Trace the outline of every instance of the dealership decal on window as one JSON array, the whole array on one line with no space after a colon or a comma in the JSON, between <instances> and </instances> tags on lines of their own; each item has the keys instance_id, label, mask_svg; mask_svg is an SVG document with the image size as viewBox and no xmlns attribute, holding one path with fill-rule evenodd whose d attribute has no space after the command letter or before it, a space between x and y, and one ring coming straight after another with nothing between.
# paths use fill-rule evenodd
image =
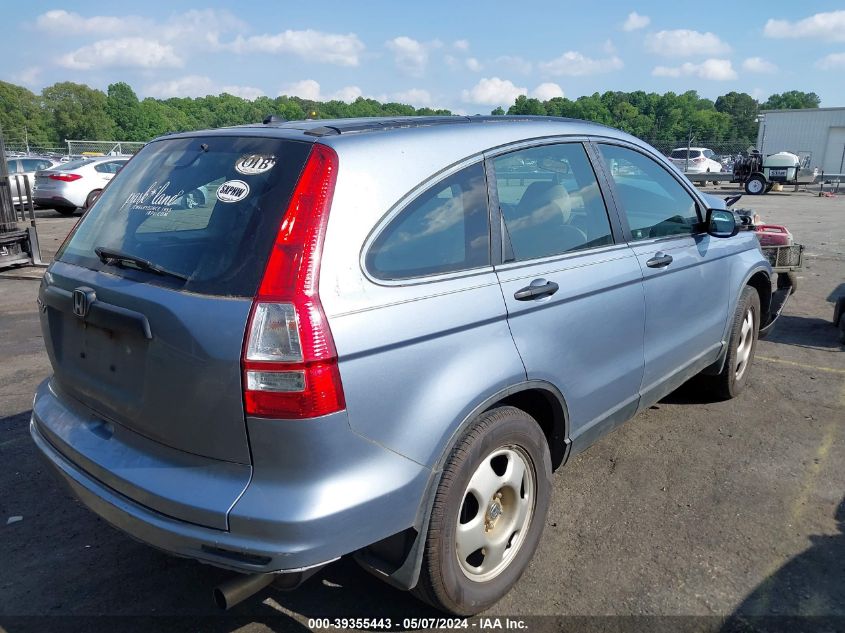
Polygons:
<instances>
[{"instance_id":1,"label":"dealership decal on window","mask_svg":"<svg viewBox=\"0 0 845 633\"><path fill-rule=\"evenodd\" d=\"M224 203L233 203L245 199L249 193L250 189L248 184L240 180L230 180L221 184L218 188L216 194L217 199Z\"/></svg>"},{"instance_id":2,"label":"dealership decal on window","mask_svg":"<svg viewBox=\"0 0 845 633\"><path fill-rule=\"evenodd\" d=\"M237 172L246 175L257 175L267 172L275 166L276 160L275 156L258 154L252 154L240 157L236 163L235 168Z\"/></svg>"},{"instance_id":3,"label":"dealership decal on window","mask_svg":"<svg viewBox=\"0 0 845 633\"><path fill-rule=\"evenodd\" d=\"M170 186L170 181L159 186L158 182L153 182L147 190L143 192L134 192L128 195L121 208L129 206L130 210L138 210L159 215L168 213L170 208L179 202L184 195L184 189L174 193L168 193L167 190Z\"/></svg>"}]
</instances>

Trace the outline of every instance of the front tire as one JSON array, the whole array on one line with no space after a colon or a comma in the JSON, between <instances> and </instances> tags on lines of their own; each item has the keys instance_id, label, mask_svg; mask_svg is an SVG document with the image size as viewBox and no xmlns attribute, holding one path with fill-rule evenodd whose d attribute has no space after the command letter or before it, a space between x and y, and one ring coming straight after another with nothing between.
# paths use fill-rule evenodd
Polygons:
<instances>
[{"instance_id":1,"label":"front tire","mask_svg":"<svg viewBox=\"0 0 845 633\"><path fill-rule=\"evenodd\" d=\"M745 285L740 297L731 330L728 352L721 372L715 376L702 376L706 386L716 397L725 400L734 398L742 392L748 380L757 344L760 322L760 298L755 288Z\"/></svg>"},{"instance_id":2,"label":"front tire","mask_svg":"<svg viewBox=\"0 0 845 633\"><path fill-rule=\"evenodd\" d=\"M543 531L551 494L551 462L548 444L537 422L526 413L513 407L500 407L483 414L465 433L446 462L432 508L419 582L414 590L416 595L440 610L457 615L471 615L487 609L499 600L515 585L530 562Z\"/></svg>"}]
</instances>

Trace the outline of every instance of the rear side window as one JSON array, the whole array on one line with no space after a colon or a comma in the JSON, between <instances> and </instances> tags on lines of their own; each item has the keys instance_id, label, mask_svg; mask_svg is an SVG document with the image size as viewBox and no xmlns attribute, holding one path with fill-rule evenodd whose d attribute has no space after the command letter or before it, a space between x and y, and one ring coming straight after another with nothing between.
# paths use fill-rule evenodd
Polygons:
<instances>
[{"instance_id":1,"label":"rear side window","mask_svg":"<svg viewBox=\"0 0 845 633\"><path fill-rule=\"evenodd\" d=\"M402 279L461 271L489 265L489 227L486 182L482 163L477 163L442 180L418 196L381 232L372 245L366 257L367 268L376 277L384 279Z\"/></svg>"},{"instance_id":2,"label":"rear side window","mask_svg":"<svg viewBox=\"0 0 845 633\"><path fill-rule=\"evenodd\" d=\"M21 161L24 172L31 172L40 170L49 169L52 163L49 161L37 159L22 159Z\"/></svg>"},{"instance_id":3,"label":"rear side window","mask_svg":"<svg viewBox=\"0 0 845 633\"><path fill-rule=\"evenodd\" d=\"M129 162L112 161L120 170L82 220L77 230L58 255L59 260L150 283L172 286L196 293L226 296L254 296L291 195L311 147L311 143L272 138L220 136L165 139L149 143ZM131 268L103 264L94 251L98 247L144 259L188 281Z\"/></svg>"}]
</instances>

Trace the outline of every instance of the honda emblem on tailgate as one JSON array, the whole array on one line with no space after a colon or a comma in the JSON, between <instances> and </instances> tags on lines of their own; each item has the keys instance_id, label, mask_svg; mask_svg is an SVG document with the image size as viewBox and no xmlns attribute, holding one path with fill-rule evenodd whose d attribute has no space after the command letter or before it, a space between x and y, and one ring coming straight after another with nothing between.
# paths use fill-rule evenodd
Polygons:
<instances>
[{"instance_id":1,"label":"honda emblem on tailgate","mask_svg":"<svg viewBox=\"0 0 845 633\"><path fill-rule=\"evenodd\" d=\"M79 287L74 290L72 294L73 300L73 311L76 316L80 318L85 318L89 311L91 305L96 299L96 295L93 289L86 287Z\"/></svg>"}]
</instances>

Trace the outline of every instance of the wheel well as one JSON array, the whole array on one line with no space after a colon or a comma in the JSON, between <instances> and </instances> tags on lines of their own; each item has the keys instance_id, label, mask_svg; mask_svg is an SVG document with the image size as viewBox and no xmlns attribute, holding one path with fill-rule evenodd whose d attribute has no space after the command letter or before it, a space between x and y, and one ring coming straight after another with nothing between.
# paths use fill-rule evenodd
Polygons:
<instances>
[{"instance_id":1,"label":"wheel well","mask_svg":"<svg viewBox=\"0 0 845 633\"><path fill-rule=\"evenodd\" d=\"M760 328L764 327L768 321L770 313L771 293L771 281L768 275L764 271L759 271L752 276L746 284L756 289L760 299L761 317Z\"/></svg>"},{"instance_id":2,"label":"wheel well","mask_svg":"<svg viewBox=\"0 0 845 633\"><path fill-rule=\"evenodd\" d=\"M512 394L491 405L490 409L500 406L512 406L523 410L537 421L543 431L549 445L552 464L553 469L557 469L562 463L566 453L566 413L558 397L549 391L537 388L530 388Z\"/></svg>"}]
</instances>

